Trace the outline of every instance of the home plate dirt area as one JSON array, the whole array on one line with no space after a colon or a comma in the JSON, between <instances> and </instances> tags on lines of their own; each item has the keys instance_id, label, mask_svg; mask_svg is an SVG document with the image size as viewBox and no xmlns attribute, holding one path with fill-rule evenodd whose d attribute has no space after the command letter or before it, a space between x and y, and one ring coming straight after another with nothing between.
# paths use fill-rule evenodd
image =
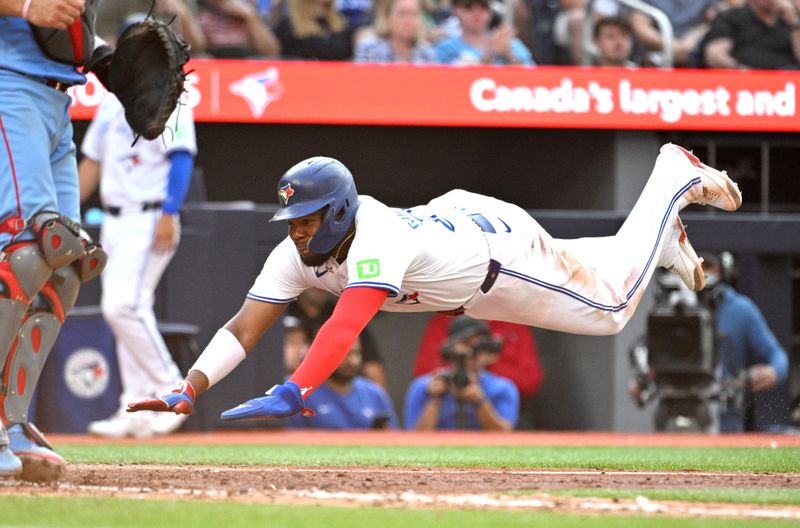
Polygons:
<instances>
[{"instance_id":1,"label":"home plate dirt area","mask_svg":"<svg viewBox=\"0 0 800 528\"><path fill-rule=\"evenodd\" d=\"M800 519L799 506L698 503L647 499L647 489L800 488L800 474L699 472L695 471L628 471L503 468L340 467L191 466L171 465L70 464L65 480L50 485L37 485L11 480L0 481L0 495L75 496L111 496L119 498L228 501L260 503L421 508L426 507L557 511L579 513L652 514L707 517ZM214 444L403 445L565 445L678 446L800 447L800 437L755 435L727 436L594 434L580 433L448 434L362 433L216 432L212 434L181 434L147 442L188 445ZM641 496L630 499L575 497L564 497L553 494L556 489L641 489ZM108 443L87 437L51 435L54 445ZM142 441L124 440L119 443L136 443Z\"/></svg>"}]
</instances>

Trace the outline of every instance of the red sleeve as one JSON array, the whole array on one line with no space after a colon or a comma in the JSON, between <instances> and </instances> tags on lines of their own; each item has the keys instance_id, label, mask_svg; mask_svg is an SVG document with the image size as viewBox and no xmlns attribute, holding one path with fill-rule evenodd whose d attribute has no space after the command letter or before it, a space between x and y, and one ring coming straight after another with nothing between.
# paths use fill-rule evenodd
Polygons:
<instances>
[{"instance_id":1,"label":"red sleeve","mask_svg":"<svg viewBox=\"0 0 800 528\"><path fill-rule=\"evenodd\" d=\"M322 325L304 359L289 380L295 382L304 392L305 398L328 378L344 359L360 333L381 307L388 295L388 290L364 287L346 288L337 303L330 318Z\"/></svg>"},{"instance_id":2,"label":"red sleeve","mask_svg":"<svg viewBox=\"0 0 800 528\"><path fill-rule=\"evenodd\" d=\"M438 314L431 318L423 333L413 367L413 376L417 377L437 369L443 365L441 354L441 348L447 338L447 328L451 318Z\"/></svg>"},{"instance_id":3,"label":"red sleeve","mask_svg":"<svg viewBox=\"0 0 800 528\"><path fill-rule=\"evenodd\" d=\"M537 392L544 378L544 373L539 361L537 346L530 328L519 324L496 321L488 321L489 327L493 334L497 334L503 337L504 342L500 357L497 362L489 366L488 370L494 373L511 379L515 384L523 397L532 396Z\"/></svg>"}]
</instances>

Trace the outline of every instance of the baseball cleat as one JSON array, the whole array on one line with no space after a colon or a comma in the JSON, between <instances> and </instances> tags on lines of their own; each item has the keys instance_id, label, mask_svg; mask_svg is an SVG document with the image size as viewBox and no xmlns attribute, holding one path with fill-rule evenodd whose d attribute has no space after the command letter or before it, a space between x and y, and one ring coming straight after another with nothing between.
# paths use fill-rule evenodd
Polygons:
<instances>
[{"instance_id":1,"label":"baseball cleat","mask_svg":"<svg viewBox=\"0 0 800 528\"><path fill-rule=\"evenodd\" d=\"M702 268L702 259L698 257L690 242L686 233L685 228L679 216L676 220L674 235L675 240L668 246L664 250L664 267L677 274L688 288L693 291L699 291L703 289L705 285L705 275Z\"/></svg>"},{"instance_id":2,"label":"baseball cleat","mask_svg":"<svg viewBox=\"0 0 800 528\"><path fill-rule=\"evenodd\" d=\"M0 478L5 477L13 477L19 475L22 470L22 463L8 447L9 440L5 429L0 421Z\"/></svg>"},{"instance_id":3,"label":"baseball cleat","mask_svg":"<svg viewBox=\"0 0 800 528\"><path fill-rule=\"evenodd\" d=\"M150 424L152 432L156 435L165 435L177 432L182 426L189 416L188 414L177 414L170 412L162 412L153 418Z\"/></svg>"},{"instance_id":4,"label":"baseball cleat","mask_svg":"<svg viewBox=\"0 0 800 528\"><path fill-rule=\"evenodd\" d=\"M710 205L726 211L736 211L742 204L742 195L737 184L729 178L725 171L719 171L703 163L692 153L680 146L670 143L662 146L660 150L663 153L670 150L681 154L687 158L701 178L702 187L701 196L692 196L692 202L703 205Z\"/></svg>"},{"instance_id":5,"label":"baseball cleat","mask_svg":"<svg viewBox=\"0 0 800 528\"><path fill-rule=\"evenodd\" d=\"M141 438L153 436L154 432L151 426L151 420L150 413L138 414L131 414L127 413L123 410L118 410L115 414L105 420L94 421L89 424L87 429L90 434L101 437L112 438L119 438L132 437Z\"/></svg>"},{"instance_id":6,"label":"baseball cleat","mask_svg":"<svg viewBox=\"0 0 800 528\"><path fill-rule=\"evenodd\" d=\"M263 397L252 399L222 413L221 419L227 421L272 420L292 416L304 410L304 404L299 386L291 381L281 385L274 385Z\"/></svg>"},{"instance_id":7,"label":"baseball cleat","mask_svg":"<svg viewBox=\"0 0 800 528\"><path fill-rule=\"evenodd\" d=\"M8 428L9 447L22 463L22 470L18 477L22 480L37 482L52 482L60 479L66 473L66 462L61 456L55 453L38 430L30 424L15 424Z\"/></svg>"}]
</instances>

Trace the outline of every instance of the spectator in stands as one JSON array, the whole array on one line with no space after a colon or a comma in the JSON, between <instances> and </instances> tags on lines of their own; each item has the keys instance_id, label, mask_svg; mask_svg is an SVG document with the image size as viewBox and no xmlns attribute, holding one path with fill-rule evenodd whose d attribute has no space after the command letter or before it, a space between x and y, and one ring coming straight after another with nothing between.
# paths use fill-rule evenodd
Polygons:
<instances>
[{"instance_id":1,"label":"spectator in stands","mask_svg":"<svg viewBox=\"0 0 800 528\"><path fill-rule=\"evenodd\" d=\"M512 7L514 11L514 24L520 38L532 52L537 64L581 64L583 49L583 28L586 12L586 0L512 0ZM620 11L617 0L595 0L592 5L592 20L618 16Z\"/></svg>"},{"instance_id":2,"label":"spectator in stands","mask_svg":"<svg viewBox=\"0 0 800 528\"><path fill-rule=\"evenodd\" d=\"M303 292L296 301L292 302L287 309L286 314L295 318L314 335L331 315L336 302L336 297L329 293L318 289L313 288ZM385 368L377 345L368 325L362 332L360 337L362 354L362 363L361 374L382 386L385 390L389 390Z\"/></svg>"},{"instance_id":3,"label":"spectator in stands","mask_svg":"<svg viewBox=\"0 0 800 528\"><path fill-rule=\"evenodd\" d=\"M195 56L202 54L206 46L206 39L196 19L197 8L196 0L156 0L153 15L160 20L167 22L175 17L175 23L171 25L192 47L191 54ZM150 12L152 0L104 0L98 3L96 15L96 28L97 34L113 46L116 42L119 28L129 26L129 20Z\"/></svg>"},{"instance_id":4,"label":"spectator in stands","mask_svg":"<svg viewBox=\"0 0 800 528\"><path fill-rule=\"evenodd\" d=\"M421 0L388 0L375 5L377 9L374 27L374 35L366 37L356 44L355 62L377 62L381 63L402 62L408 62L418 64L438 62L437 54L433 47L424 40L424 29L423 12Z\"/></svg>"},{"instance_id":5,"label":"spectator in stands","mask_svg":"<svg viewBox=\"0 0 800 528\"><path fill-rule=\"evenodd\" d=\"M315 416L294 415L286 420L286 426L290 428L327 429L397 429L399 425L390 397L380 385L359 375L362 359L360 341L356 340L348 354L334 372L306 401L306 407L314 411ZM297 351L307 350L311 340L305 329L288 330L284 342L284 354L287 370L291 367L295 368L302 358L297 359ZM301 341L305 337L305 343Z\"/></svg>"},{"instance_id":6,"label":"spectator in stands","mask_svg":"<svg viewBox=\"0 0 800 528\"><path fill-rule=\"evenodd\" d=\"M349 26L347 20L336 8L333 0L288 0L288 11L275 29L282 48L282 57L290 59L308 59L330 61L338 61L351 60L353 53L353 30Z\"/></svg>"},{"instance_id":7,"label":"spectator in stands","mask_svg":"<svg viewBox=\"0 0 800 528\"><path fill-rule=\"evenodd\" d=\"M348 25L351 29L355 30L363 26L370 24L371 14L378 6L378 2L373 2L373 0L337 0L336 5L339 12L347 19Z\"/></svg>"},{"instance_id":8,"label":"spectator in stands","mask_svg":"<svg viewBox=\"0 0 800 528\"><path fill-rule=\"evenodd\" d=\"M269 26L270 10L259 11L254 0L199 0L198 21L207 41L207 53L215 57L222 58L265 58L278 56L280 52L280 43Z\"/></svg>"},{"instance_id":9,"label":"spectator in stands","mask_svg":"<svg viewBox=\"0 0 800 528\"><path fill-rule=\"evenodd\" d=\"M705 41L704 56L707 66L713 68L748 69L797 69L800 65L800 20L796 6L789 0L748 0L744 6L730 9L719 14L713 23Z\"/></svg>"},{"instance_id":10,"label":"spectator in stands","mask_svg":"<svg viewBox=\"0 0 800 528\"><path fill-rule=\"evenodd\" d=\"M719 10L718 4L721 0L644 0L648 4L659 9L665 13L672 25L674 35L673 50L675 66L698 66L693 63L694 53L709 29L710 22L714 19ZM663 44L661 35L651 17L639 11L633 11L630 16L630 21L635 35L638 40L648 51L661 52ZM658 60L651 60L659 67Z\"/></svg>"},{"instance_id":11,"label":"spectator in stands","mask_svg":"<svg viewBox=\"0 0 800 528\"><path fill-rule=\"evenodd\" d=\"M518 389L521 401L518 428L534 428L533 399L544 379L544 372L540 364L537 346L530 328L522 325L500 321L486 321L491 335L503 342L498 359L485 367L489 372L510 379ZM423 333L413 367L413 373L415 377L443 368L445 364L441 354L442 346L447 342L448 326L452 318L442 315L433 315Z\"/></svg>"},{"instance_id":12,"label":"spectator in stands","mask_svg":"<svg viewBox=\"0 0 800 528\"><path fill-rule=\"evenodd\" d=\"M314 333L306 321L293 315L286 315L283 319L284 334L283 341L283 361L285 372L287 377L295 371L306 354L312 340Z\"/></svg>"},{"instance_id":13,"label":"spectator in stands","mask_svg":"<svg viewBox=\"0 0 800 528\"><path fill-rule=\"evenodd\" d=\"M594 42L598 50L596 65L601 66L635 68L639 65L630 58L634 48L634 39L631 26L627 19L622 16L600 18L595 24L593 32Z\"/></svg>"},{"instance_id":14,"label":"spectator in stands","mask_svg":"<svg viewBox=\"0 0 800 528\"><path fill-rule=\"evenodd\" d=\"M519 393L513 382L507 378L490 373L485 368L498 360L501 343L491 336L488 325L483 321L463 316L450 320L448 327L448 340L441 348L441 354L447 366L419 377L412 381L407 393L405 405L405 424L407 429L426 431L438 429L461 429L509 431L515 427L519 411Z\"/></svg>"},{"instance_id":15,"label":"spectator in stands","mask_svg":"<svg viewBox=\"0 0 800 528\"><path fill-rule=\"evenodd\" d=\"M436 48L440 62L447 64L467 65L472 64L515 64L534 65L531 53L521 41L514 36L514 29L507 23L500 21L496 27L492 27L493 16L488 0L453 0L453 12L459 22L461 31L459 36L446 37L437 43Z\"/></svg>"}]
</instances>

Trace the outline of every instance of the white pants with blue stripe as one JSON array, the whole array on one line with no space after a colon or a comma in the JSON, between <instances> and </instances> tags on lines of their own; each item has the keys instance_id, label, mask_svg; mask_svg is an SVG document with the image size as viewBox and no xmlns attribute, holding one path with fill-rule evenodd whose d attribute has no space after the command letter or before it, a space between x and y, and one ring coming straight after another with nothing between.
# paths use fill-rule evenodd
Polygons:
<instances>
[{"instance_id":1,"label":"white pants with blue stripe","mask_svg":"<svg viewBox=\"0 0 800 528\"><path fill-rule=\"evenodd\" d=\"M501 320L571 333L591 335L610 335L619 332L632 316L656 267L665 264L662 258L663 248L677 245L678 233L676 226L678 212L691 201L687 194L697 195L701 178L686 157L669 150L660 155L640 197L621 228L614 236L565 240L553 238L522 209L496 199L488 206L505 219L512 216L516 225L527 224L526 228L507 234L487 234L493 258L502 264L499 277L488 294L477 292L464 306L467 314L475 318Z\"/></svg>"},{"instance_id":2,"label":"white pants with blue stripe","mask_svg":"<svg viewBox=\"0 0 800 528\"><path fill-rule=\"evenodd\" d=\"M102 276L102 309L104 317L111 328L116 342L116 350L122 385L120 408L126 408L128 402L160 395L171 391L183 377L171 356L159 331L154 311L155 290L175 251L163 253L153 251L152 246L157 221L160 214L158 210L122 213L117 217L106 215L101 232L101 243L110 257Z\"/></svg>"}]
</instances>

